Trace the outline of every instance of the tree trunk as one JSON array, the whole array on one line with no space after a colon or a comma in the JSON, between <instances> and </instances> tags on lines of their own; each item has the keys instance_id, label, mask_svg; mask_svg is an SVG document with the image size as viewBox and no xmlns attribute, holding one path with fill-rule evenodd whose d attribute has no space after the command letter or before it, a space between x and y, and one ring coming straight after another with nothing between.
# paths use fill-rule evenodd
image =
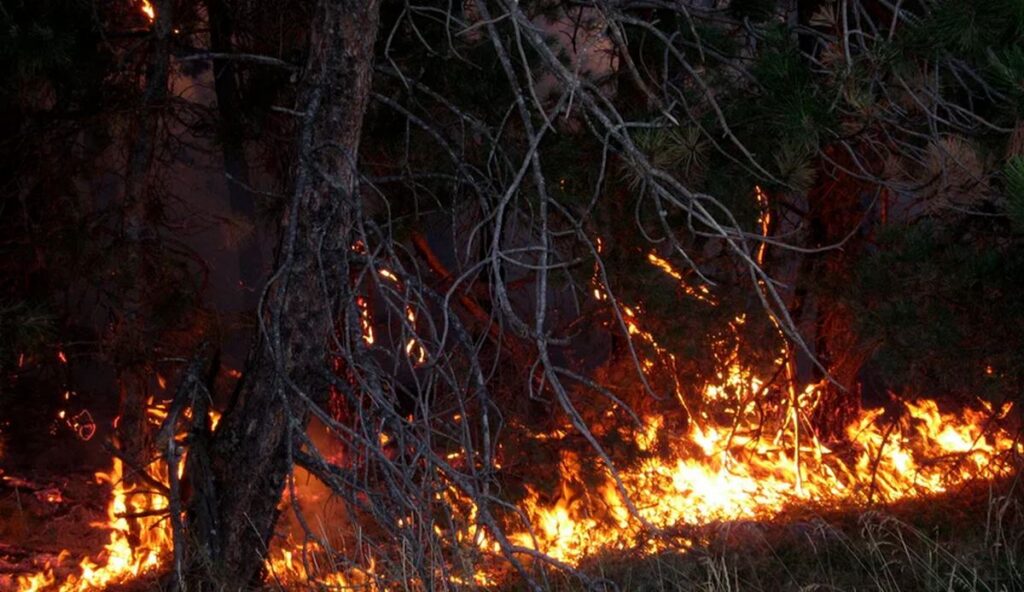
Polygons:
<instances>
[{"instance_id":1,"label":"tree trunk","mask_svg":"<svg viewBox=\"0 0 1024 592\"><path fill-rule=\"evenodd\" d=\"M189 524L193 546L188 557L200 580L213 581L216 589L238 589L257 583L277 516L277 507L290 466L290 447L296 430L304 430L308 417L305 396L322 405L330 392L326 378L328 343L349 289L345 253L351 246L353 213L359 189L355 170L363 118L370 93L374 42L378 23L379 0L320 0L310 34L310 50L299 100L300 120L295 185L278 252L279 261L262 318L268 331L261 334L236 405L226 412L205 454L190 451L189 476L193 488ZM356 319L348 309L342 319Z\"/></svg>"},{"instance_id":2,"label":"tree trunk","mask_svg":"<svg viewBox=\"0 0 1024 592\"><path fill-rule=\"evenodd\" d=\"M796 282L797 287L792 313L794 320L810 322L813 327L815 353L832 378L847 390L828 386L818 407L811 419L820 436L826 439L843 437L845 428L860 409L858 373L871 352L858 341L851 312L828 290L823 290L824 278L831 278L835 281L849 281L856 261L862 252L866 227L861 197L872 189L868 184L840 171L821 174L821 180L809 191L807 222L808 230L807 247L819 248L844 242L842 248L806 255L800 265ZM830 149L826 149L828 155L852 170L856 165ZM859 225L861 230L852 237L846 236ZM820 380L824 377L815 369L814 379ZM807 288L819 286L813 293Z\"/></svg>"},{"instance_id":3,"label":"tree trunk","mask_svg":"<svg viewBox=\"0 0 1024 592\"><path fill-rule=\"evenodd\" d=\"M148 252L155 248L155 233L146 220L147 205L150 198L151 176L160 126L160 109L166 101L169 77L169 48L172 25L172 3L168 0L158 0L154 5L156 16L152 26L150 50L139 109L127 140L128 156L125 172L124 200L121 211L121 236L126 252L124 271L126 280L120 317L115 335L115 361L119 393L119 418L117 429L119 448L126 465L125 481L129 487L139 482L134 473L146 465L146 456L150 450L146 419L146 408L152 377L150 364L153 341L146 312L145 295L150 286L151 268L146 262Z\"/></svg>"},{"instance_id":4,"label":"tree trunk","mask_svg":"<svg viewBox=\"0 0 1024 592\"><path fill-rule=\"evenodd\" d=\"M238 245L239 278L242 291L240 303L246 311L256 306L263 277L263 261L256 230L257 225L255 199L251 191L248 162L245 151L244 141L243 106L239 91L235 65L231 59L214 59L213 66L219 121L219 139L221 147L227 188L232 215L247 228ZM210 50L216 54L225 55L233 53L233 21L227 0L206 0L210 31Z\"/></svg>"}]
</instances>

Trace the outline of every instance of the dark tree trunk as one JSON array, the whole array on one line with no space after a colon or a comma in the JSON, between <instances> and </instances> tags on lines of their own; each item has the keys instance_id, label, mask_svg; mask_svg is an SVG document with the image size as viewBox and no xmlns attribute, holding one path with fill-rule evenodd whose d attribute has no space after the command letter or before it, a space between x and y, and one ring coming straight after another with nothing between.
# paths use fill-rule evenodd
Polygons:
<instances>
[{"instance_id":1,"label":"dark tree trunk","mask_svg":"<svg viewBox=\"0 0 1024 592\"><path fill-rule=\"evenodd\" d=\"M345 253L350 247L358 187L355 169L362 124L370 92L374 44L378 22L379 0L320 0L311 29L310 50L299 100L300 119L295 183L279 249L279 261L262 317L268 330L261 335L235 406L227 412L209 444L207 455L194 448L190 453L189 476L194 491L190 505L191 564L201 579L214 581L215 590L244 588L258 579L277 516L277 507L289 469L290 446L296 430L304 430L308 417L306 397L322 405L330 393L326 378L328 339L340 318L346 326L356 319L354 310L340 310L349 289Z\"/></svg>"},{"instance_id":2,"label":"dark tree trunk","mask_svg":"<svg viewBox=\"0 0 1024 592\"><path fill-rule=\"evenodd\" d=\"M811 420L823 438L842 437L844 428L860 409L858 373L871 352L857 339L852 313L827 289L810 292L808 287L826 285L821 278L842 278L837 281L850 281L854 265L862 250L868 222L864 220L864 194L870 195L872 186L841 171L821 174L822 179L809 191L807 220L808 228L807 247L819 248L844 242L843 247L805 256L798 271L797 286L792 313L794 319L808 323L813 327L815 354L833 379L845 388L827 387L822 401ZM853 162L844 162L843 155L828 150L829 155L851 169L855 166ZM859 225L861 231L851 237L846 236ZM825 377L815 371L816 381Z\"/></svg>"},{"instance_id":3,"label":"dark tree trunk","mask_svg":"<svg viewBox=\"0 0 1024 592\"><path fill-rule=\"evenodd\" d=\"M243 294L240 302L245 310L253 308L258 300L259 288L263 279L263 260L258 239L255 200L251 190L248 162L245 151L244 139L245 131L242 102L234 62L229 59L215 59L213 63L215 87L219 119L219 135L230 206L233 216L247 228L238 245L239 277ZM207 0L206 5L209 19L211 51L219 55L231 54L234 49L234 25L228 0Z\"/></svg>"},{"instance_id":4,"label":"dark tree trunk","mask_svg":"<svg viewBox=\"0 0 1024 592\"><path fill-rule=\"evenodd\" d=\"M124 199L121 212L121 236L127 256L122 271L126 280L121 312L115 335L116 366L119 392L119 419L117 432L121 453L127 465L125 478L129 487L137 482L134 473L146 465L145 458L150 449L146 423L146 408L152 377L150 366L153 339L146 312L145 296L152 277L152 268L147 263L148 253L158 248L156 234L147 221L146 211L150 200L151 177L160 125L160 110L166 102L169 77L169 48L172 26L171 1L159 0L153 3L157 13L152 27L149 59L146 65L144 86L137 115L132 123L131 133L127 140L128 156L125 172Z\"/></svg>"}]
</instances>

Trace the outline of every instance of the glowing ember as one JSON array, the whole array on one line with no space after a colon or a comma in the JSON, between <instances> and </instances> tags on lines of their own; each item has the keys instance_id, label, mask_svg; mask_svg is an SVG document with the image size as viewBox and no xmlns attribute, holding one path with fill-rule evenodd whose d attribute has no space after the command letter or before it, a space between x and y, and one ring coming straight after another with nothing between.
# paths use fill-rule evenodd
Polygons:
<instances>
[{"instance_id":1,"label":"glowing ember","mask_svg":"<svg viewBox=\"0 0 1024 592\"><path fill-rule=\"evenodd\" d=\"M755 185L755 195L759 209L758 223L762 236L767 238L771 222L771 214L769 207L768 196L760 186ZM758 265L763 265L767 244L766 242L761 242L757 248L756 259Z\"/></svg>"},{"instance_id":2,"label":"glowing ember","mask_svg":"<svg viewBox=\"0 0 1024 592\"><path fill-rule=\"evenodd\" d=\"M373 345L375 340L370 310L366 299L362 297L357 297L356 304L359 310L363 341L368 345Z\"/></svg>"}]
</instances>

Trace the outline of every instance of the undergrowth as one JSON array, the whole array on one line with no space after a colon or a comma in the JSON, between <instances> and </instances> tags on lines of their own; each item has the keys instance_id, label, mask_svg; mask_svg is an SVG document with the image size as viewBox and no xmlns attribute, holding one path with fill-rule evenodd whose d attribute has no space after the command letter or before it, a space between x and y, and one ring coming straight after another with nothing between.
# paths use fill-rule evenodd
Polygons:
<instances>
[{"instance_id":1,"label":"undergrowth","mask_svg":"<svg viewBox=\"0 0 1024 592\"><path fill-rule=\"evenodd\" d=\"M814 592L1007 592L1024 591L1024 499L1016 482L996 489L943 498L916 501L882 509L784 516L772 522L749 521L715 525L702 530L703 540L684 552L668 552L646 557L607 557L591 561L584 569L598 586L613 590L644 592L768 592L785 591ZM551 587L559 591L583 590L579 582L563 579Z\"/></svg>"}]
</instances>

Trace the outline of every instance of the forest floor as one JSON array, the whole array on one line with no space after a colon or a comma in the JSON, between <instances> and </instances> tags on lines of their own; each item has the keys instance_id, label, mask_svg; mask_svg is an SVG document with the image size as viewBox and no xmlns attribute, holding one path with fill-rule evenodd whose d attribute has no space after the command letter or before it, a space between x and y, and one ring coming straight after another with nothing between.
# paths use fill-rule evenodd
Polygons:
<instances>
[{"instance_id":1,"label":"forest floor","mask_svg":"<svg viewBox=\"0 0 1024 592\"><path fill-rule=\"evenodd\" d=\"M1018 477L995 484L979 484L932 498L912 500L871 509L819 511L797 507L772 520L721 523L701 529L701 542L683 553L665 553L641 558L619 557L595 558L583 566L590 575L612 581L622 591L776 592L786 590L805 592L857 591L914 592L1024 592L1024 494ZM575 591L580 585L567 581L555 588Z\"/></svg>"},{"instance_id":2,"label":"forest floor","mask_svg":"<svg viewBox=\"0 0 1024 592\"><path fill-rule=\"evenodd\" d=\"M698 542L687 551L645 556L618 554L592 558L579 567L595 580L613 583L609 590L654 592L683 591L720 592L832 591L939 592L1024 592L1024 488L1017 478L996 484L978 484L946 495L865 510L819 510L797 507L771 521L734 521L711 525L695 531ZM81 473L34 475L31 480L8 474L0 475L0 590L16 590L15 577L54 562L63 549L70 554L59 564L73 567L80 558L95 555L105 544L107 532L90 524L104 519L109 486L97 484L91 474ZM117 589L122 592L163 589L158 578L150 576ZM583 589L577 580L551 578L550 589L567 592ZM515 591L522 587L512 582L502 588Z\"/></svg>"}]
</instances>

